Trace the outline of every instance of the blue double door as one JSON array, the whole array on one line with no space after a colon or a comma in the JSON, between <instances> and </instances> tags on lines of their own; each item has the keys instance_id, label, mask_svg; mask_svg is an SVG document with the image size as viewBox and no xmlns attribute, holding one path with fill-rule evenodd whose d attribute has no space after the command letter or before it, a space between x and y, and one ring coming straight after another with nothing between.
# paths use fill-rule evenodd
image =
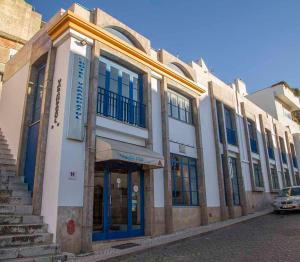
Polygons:
<instances>
[{"instance_id":1,"label":"blue double door","mask_svg":"<svg viewBox=\"0 0 300 262\"><path fill-rule=\"evenodd\" d=\"M95 173L94 192L93 225L93 241L139 236L144 235L144 176L142 171L132 171L112 170L107 168L102 171Z\"/></svg>"}]
</instances>

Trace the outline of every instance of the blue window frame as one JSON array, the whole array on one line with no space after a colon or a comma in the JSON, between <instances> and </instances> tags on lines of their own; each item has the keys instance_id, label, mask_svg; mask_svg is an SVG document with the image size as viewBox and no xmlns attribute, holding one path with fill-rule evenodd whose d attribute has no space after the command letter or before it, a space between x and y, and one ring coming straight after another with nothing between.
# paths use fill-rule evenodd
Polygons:
<instances>
[{"instance_id":1,"label":"blue window frame","mask_svg":"<svg viewBox=\"0 0 300 262\"><path fill-rule=\"evenodd\" d=\"M233 157L229 157L229 162L228 160L229 168L229 175L231 183L232 188L233 204L236 205L240 205L240 199L239 184L237 172L237 159Z\"/></svg>"},{"instance_id":2,"label":"blue window frame","mask_svg":"<svg viewBox=\"0 0 300 262\"><path fill-rule=\"evenodd\" d=\"M172 184L173 206L195 206L199 205L198 190L198 182L196 166L196 161L195 159L182 156L174 154L171 154L171 162L172 180Z\"/></svg>"},{"instance_id":3,"label":"blue window frame","mask_svg":"<svg viewBox=\"0 0 300 262\"><path fill-rule=\"evenodd\" d=\"M275 159L274 151L273 146L272 135L270 130L266 129L265 128L266 140L266 141L268 153L269 158L273 160Z\"/></svg>"},{"instance_id":4,"label":"blue window frame","mask_svg":"<svg viewBox=\"0 0 300 262\"><path fill-rule=\"evenodd\" d=\"M287 164L287 157L285 147L284 139L281 137L279 137L280 146L282 161L284 164Z\"/></svg>"},{"instance_id":5,"label":"blue window frame","mask_svg":"<svg viewBox=\"0 0 300 262\"><path fill-rule=\"evenodd\" d=\"M224 112L225 122L226 128L227 142L232 145L237 145L237 139L236 135L235 122L234 124L235 119L234 115L231 109L225 106L224 107Z\"/></svg>"},{"instance_id":6,"label":"blue window frame","mask_svg":"<svg viewBox=\"0 0 300 262\"><path fill-rule=\"evenodd\" d=\"M222 114L222 103L218 100L216 100L216 108L217 116L218 128L219 140L222 144L224 141L222 135L222 130L221 132L222 126L221 116Z\"/></svg>"},{"instance_id":7,"label":"blue window frame","mask_svg":"<svg viewBox=\"0 0 300 262\"><path fill-rule=\"evenodd\" d=\"M190 124L192 124L191 103L190 99L174 91L169 89L167 94L168 96L168 115L173 118L184 122Z\"/></svg>"},{"instance_id":8,"label":"blue window frame","mask_svg":"<svg viewBox=\"0 0 300 262\"><path fill-rule=\"evenodd\" d=\"M253 168L254 176L255 186L259 188L265 187L264 186L264 185L262 173L260 163L253 163Z\"/></svg>"},{"instance_id":9,"label":"blue window frame","mask_svg":"<svg viewBox=\"0 0 300 262\"><path fill-rule=\"evenodd\" d=\"M247 121L248 126L249 136L251 151L254 153L258 154L258 149L257 134L255 122L249 119Z\"/></svg>"},{"instance_id":10,"label":"blue window frame","mask_svg":"<svg viewBox=\"0 0 300 262\"><path fill-rule=\"evenodd\" d=\"M99 66L99 76L97 100L97 114L108 117L130 124L142 127L145 127L145 114L146 108L143 102L143 95L142 76L134 72L103 57L100 57Z\"/></svg>"}]
</instances>

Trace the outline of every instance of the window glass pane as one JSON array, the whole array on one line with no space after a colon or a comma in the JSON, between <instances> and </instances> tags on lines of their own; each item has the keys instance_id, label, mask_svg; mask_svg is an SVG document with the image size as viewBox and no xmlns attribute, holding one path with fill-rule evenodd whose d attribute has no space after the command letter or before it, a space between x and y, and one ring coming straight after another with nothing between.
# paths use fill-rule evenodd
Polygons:
<instances>
[{"instance_id":1,"label":"window glass pane","mask_svg":"<svg viewBox=\"0 0 300 262\"><path fill-rule=\"evenodd\" d=\"M118 69L117 69L113 67L111 67L110 70L110 86L109 90L112 92L116 93L117 95L118 91Z\"/></svg>"},{"instance_id":2,"label":"window glass pane","mask_svg":"<svg viewBox=\"0 0 300 262\"><path fill-rule=\"evenodd\" d=\"M129 74L128 74L124 72L122 74L122 96L129 98L129 84L130 78Z\"/></svg>"},{"instance_id":3,"label":"window glass pane","mask_svg":"<svg viewBox=\"0 0 300 262\"><path fill-rule=\"evenodd\" d=\"M138 79L134 77L133 78L133 98L131 98L135 101L138 101L139 100L138 91Z\"/></svg>"},{"instance_id":4,"label":"window glass pane","mask_svg":"<svg viewBox=\"0 0 300 262\"><path fill-rule=\"evenodd\" d=\"M184 177L183 181L184 183L184 204L186 205L190 205L190 187L189 178Z\"/></svg>"},{"instance_id":5,"label":"window glass pane","mask_svg":"<svg viewBox=\"0 0 300 262\"><path fill-rule=\"evenodd\" d=\"M99 76L98 80L99 82L99 87L101 88L105 88L106 71L106 64L100 61L99 66Z\"/></svg>"}]
</instances>

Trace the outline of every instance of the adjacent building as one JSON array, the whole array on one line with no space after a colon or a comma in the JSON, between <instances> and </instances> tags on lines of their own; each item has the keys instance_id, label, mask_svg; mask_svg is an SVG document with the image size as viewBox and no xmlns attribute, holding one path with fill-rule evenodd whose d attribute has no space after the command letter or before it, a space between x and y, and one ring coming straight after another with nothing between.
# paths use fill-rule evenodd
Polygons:
<instances>
[{"instance_id":1,"label":"adjacent building","mask_svg":"<svg viewBox=\"0 0 300 262\"><path fill-rule=\"evenodd\" d=\"M0 127L8 142L12 154L17 161L17 174L24 177L33 196L33 213L44 217L50 233L54 234L54 240L63 250L77 253L89 251L96 241L129 237L162 235L184 229L244 215L270 207L273 195L282 187L299 184L300 128L290 117L291 111L300 110L299 100L281 83L248 96L245 84L239 79L228 85L208 71L203 59L187 64L165 50L155 50L148 39L98 8L90 11L74 3L68 10L61 10L8 62L4 77L4 86L0 103Z\"/></svg>"},{"instance_id":2,"label":"adjacent building","mask_svg":"<svg viewBox=\"0 0 300 262\"><path fill-rule=\"evenodd\" d=\"M0 96L1 98L1 93L4 70L5 70L5 65L11 57L15 55L17 51L21 49L28 40L41 28L42 22L42 18L40 14L32 10L32 6L23 0L2 0L0 3Z\"/></svg>"}]
</instances>

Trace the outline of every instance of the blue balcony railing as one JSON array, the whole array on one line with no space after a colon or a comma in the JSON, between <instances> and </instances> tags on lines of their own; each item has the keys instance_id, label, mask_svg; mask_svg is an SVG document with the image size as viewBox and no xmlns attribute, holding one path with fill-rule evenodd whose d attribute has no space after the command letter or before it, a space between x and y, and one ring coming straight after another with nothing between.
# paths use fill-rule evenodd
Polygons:
<instances>
[{"instance_id":1,"label":"blue balcony railing","mask_svg":"<svg viewBox=\"0 0 300 262\"><path fill-rule=\"evenodd\" d=\"M286 153L282 152L281 154L283 163L286 164L287 164L287 158Z\"/></svg>"},{"instance_id":2,"label":"blue balcony railing","mask_svg":"<svg viewBox=\"0 0 300 262\"><path fill-rule=\"evenodd\" d=\"M236 132L235 130L228 128L226 128L227 140L228 143L232 145L237 145Z\"/></svg>"},{"instance_id":3,"label":"blue balcony railing","mask_svg":"<svg viewBox=\"0 0 300 262\"><path fill-rule=\"evenodd\" d=\"M97 102L97 114L113 118L126 123L137 126L141 127L145 127L145 112L146 106L139 102L123 96L119 95L115 93L102 88L98 87Z\"/></svg>"},{"instance_id":4,"label":"blue balcony railing","mask_svg":"<svg viewBox=\"0 0 300 262\"><path fill-rule=\"evenodd\" d=\"M292 157L293 165L295 168L298 168L298 165L297 160L295 156Z\"/></svg>"},{"instance_id":5,"label":"blue balcony railing","mask_svg":"<svg viewBox=\"0 0 300 262\"><path fill-rule=\"evenodd\" d=\"M252 152L257 154L258 152L258 145L256 140L251 138L250 137L250 142L251 150Z\"/></svg>"},{"instance_id":6,"label":"blue balcony railing","mask_svg":"<svg viewBox=\"0 0 300 262\"><path fill-rule=\"evenodd\" d=\"M268 147L268 152L269 158L274 160L275 159L274 152L273 148L272 147Z\"/></svg>"}]
</instances>

